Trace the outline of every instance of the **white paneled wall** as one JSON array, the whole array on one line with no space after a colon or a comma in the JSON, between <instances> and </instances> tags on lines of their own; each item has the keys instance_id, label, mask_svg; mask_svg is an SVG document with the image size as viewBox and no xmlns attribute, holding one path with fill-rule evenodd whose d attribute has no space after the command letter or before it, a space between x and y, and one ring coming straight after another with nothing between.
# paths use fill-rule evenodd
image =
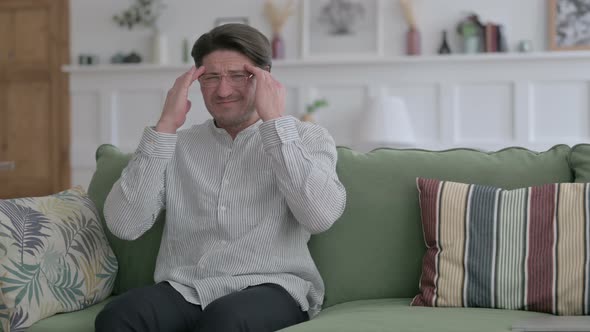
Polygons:
<instances>
[{"instance_id":1,"label":"white paneled wall","mask_svg":"<svg viewBox=\"0 0 590 332\"><path fill-rule=\"evenodd\" d=\"M316 116L317 122L328 129L338 144L359 149L360 144L356 136L359 120L363 117L365 99L368 95L381 94L400 96L406 101L417 139L416 146L420 148L435 149L466 147L494 150L508 146L523 146L540 151L558 143L573 144L590 141L589 95L590 89L590 52L560 53L512 54L408 58L404 57L331 61L289 61L275 62L272 74L285 85L288 91L287 113L299 116L307 103L318 97L327 98L329 106L320 110ZM72 142L73 184L87 185L95 166L94 153L100 143L112 143L127 151L133 151L137 145L143 128L156 122L159 117L166 93L175 80L188 67L182 66L159 67L147 65L126 66L69 67L72 102ZM196 83L188 93L193 104L186 126L202 122L209 118Z\"/></svg>"}]
</instances>

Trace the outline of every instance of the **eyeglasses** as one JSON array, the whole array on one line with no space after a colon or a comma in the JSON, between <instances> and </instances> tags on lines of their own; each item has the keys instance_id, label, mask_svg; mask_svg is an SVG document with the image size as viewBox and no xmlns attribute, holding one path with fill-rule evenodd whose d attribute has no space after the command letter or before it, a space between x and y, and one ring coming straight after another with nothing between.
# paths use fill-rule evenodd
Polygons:
<instances>
[{"instance_id":1,"label":"eyeglasses","mask_svg":"<svg viewBox=\"0 0 590 332\"><path fill-rule=\"evenodd\" d=\"M221 82L223 76L227 77L227 81L231 86L236 87L242 87L247 83L249 79L253 77L253 74L246 72L237 72L226 75L212 74L205 74L199 77L199 81L202 87L210 88L211 87L217 87Z\"/></svg>"}]
</instances>

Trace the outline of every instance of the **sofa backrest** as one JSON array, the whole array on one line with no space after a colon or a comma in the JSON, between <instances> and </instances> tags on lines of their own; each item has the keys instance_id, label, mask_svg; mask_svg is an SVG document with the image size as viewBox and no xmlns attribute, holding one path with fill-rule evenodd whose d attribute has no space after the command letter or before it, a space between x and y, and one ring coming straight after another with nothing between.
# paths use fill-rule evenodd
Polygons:
<instances>
[{"instance_id":1,"label":"sofa backrest","mask_svg":"<svg viewBox=\"0 0 590 332\"><path fill-rule=\"evenodd\" d=\"M96 152L97 167L89 185L88 193L98 209L102 224L110 244L118 260L119 267L112 294L117 295L133 288L154 284L154 277L155 263L159 247L163 226L164 215L159 216L154 226L137 240L133 241L122 240L113 235L106 226L103 210L105 200L113 185L121 175L122 171L131 159L131 155L122 153L116 146L105 144L99 147Z\"/></svg>"},{"instance_id":2,"label":"sofa backrest","mask_svg":"<svg viewBox=\"0 0 590 332\"><path fill-rule=\"evenodd\" d=\"M360 153L344 148L339 148L337 169L339 177L347 191L347 204L343 216L326 232L312 237L309 247L326 285L326 295L324 307L353 300L395 297L412 297L417 294L421 270L422 256L426 249L422 234L416 177L434 178L459 182L491 185L509 189L556 182L572 182L573 176L568 163L570 148L560 144L545 152L537 153L521 148L508 148L497 152L487 153L469 149L456 149L438 152L414 150L379 149L366 154Z\"/></svg>"},{"instance_id":3,"label":"sofa backrest","mask_svg":"<svg viewBox=\"0 0 590 332\"><path fill-rule=\"evenodd\" d=\"M579 144L572 147L570 158L570 162L575 178L575 182L581 183L585 183L590 182L590 144Z\"/></svg>"},{"instance_id":4,"label":"sofa backrest","mask_svg":"<svg viewBox=\"0 0 590 332\"><path fill-rule=\"evenodd\" d=\"M347 205L343 215L328 232L313 236L309 244L312 255L324 279L326 287L325 307L344 302L355 300L392 297L412 297L417 293L422 257L425 250L420 223L420 213L415 179L419 176L461 182L495 185L508 189L555 182L573 182L573 176L568 163L571 148L561 144L545 152L539 153L520 148L508 148L491 154L467 149L458 149L436 152L421 150L380 149L366 154L339 147L337 172L347 191ZM116 238L105 228L109 241L119 261L119 270L113 293L119 294L131 288L152 284L154 268L163 226L164 214L151 229L136 241L127 241ZM111 145L101 145L96 152L97 168L89 187L89 195L99 209L104 226L103 206L107 195L131 157Z\"/></svg>"}]
</instances>

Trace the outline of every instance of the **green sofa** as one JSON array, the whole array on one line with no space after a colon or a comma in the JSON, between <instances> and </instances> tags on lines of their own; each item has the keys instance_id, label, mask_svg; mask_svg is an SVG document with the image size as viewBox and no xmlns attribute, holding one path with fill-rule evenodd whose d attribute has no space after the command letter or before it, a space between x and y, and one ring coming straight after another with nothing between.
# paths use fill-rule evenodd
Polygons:
<instances>
[{"instance_id":1,"label":"green sofa","mask_svg":"<svg viewBox=\"0 0 590 332\"><path fill-rule=\"evenodd\" d=\"M520 148L509 148L489 153L468 149L456 149L441 151L380 149L364 154L345 148L338 148L339 157L337 169L340 179L347 189L347 205L343 215L329 231L312 237L309 247L326 285L325 309L313 320L285 330L294 332L313 331L483 331L509 331L514 322L529 317L546 315L533 312L472 308L430 308L409 306L412 297L417 294L425 245L422 236L416 177L436 178L460 182L486 184L510 189L555 182L590 182L590 145L582 144L571 148L565 145L558 145L544 152L535 152ZM119 262L119 270L112 297L101 303L78 312L59 314L41 321L30 328L29 332L52 331L93 331L94 318L107 301L128 289L153 283L153 273L164 216L163 214L154 227L138 240L130 242L117 239L107 231L107 235ZM130 158L111 145L101 145L97 151L97 169L87 191L101 212L107 194Z\"/></svg>"}]
</instances>

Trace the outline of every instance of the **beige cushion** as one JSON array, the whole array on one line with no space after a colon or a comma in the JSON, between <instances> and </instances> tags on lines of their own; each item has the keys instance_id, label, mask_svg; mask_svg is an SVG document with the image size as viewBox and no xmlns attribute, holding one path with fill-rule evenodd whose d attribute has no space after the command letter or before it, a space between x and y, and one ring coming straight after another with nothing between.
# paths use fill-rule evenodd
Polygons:
<instances>
[{"instance_id":1,"label":"beige cushion","mask_svg":"<svg viewBox=\"0 0 590 332\"><path fill-rule=\"evenodd\" d=\"M0 290L6 307L0 314L8 312L11 329L24 329L39 320L57 313L79 310L101 301L111 293L117 270L117 261L108 243L98 217L96 207L81 188L75 188L49 196L43 197L0 200Z\"/></svg>"}]
</instances>

